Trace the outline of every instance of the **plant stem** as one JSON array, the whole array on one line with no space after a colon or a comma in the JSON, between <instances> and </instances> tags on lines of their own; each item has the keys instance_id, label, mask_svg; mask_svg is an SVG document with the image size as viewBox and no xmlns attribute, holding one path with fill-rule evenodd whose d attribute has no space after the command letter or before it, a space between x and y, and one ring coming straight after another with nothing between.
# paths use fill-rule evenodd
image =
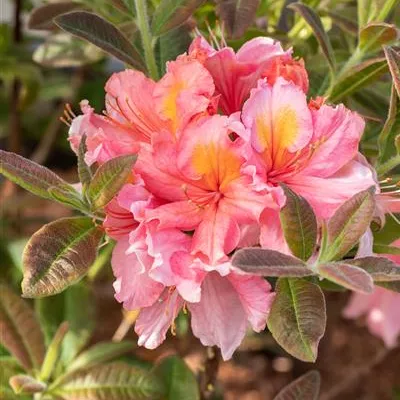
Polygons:
<instances>
[{"instance_id":1,"label":"plant stem","mask_svg":"<svg viewBox=\"0 0 400 400\"><path fill-rule=\"evenodd\" d=\"M215 391L215 386L219 367L220 359L220 350L215 346L213 347L209 347L205 350L207 350L206 359L203 372L200 378L200 383L201 399L206 400L211 399Z\"/></svg>"},{"instance_id":2,"label":"plant stem","mask_svg":"<svg viewBox=\"0 0 400 400\"><path fill-rule=\"evenodd\" d=\"M152 37L149 24L147 12L147 5L146 0L135 0L135 4L137 20L138 27L141 34L142 43L145 55L145 59L148 71L150 75L154 80L158 80L158 70L156 62L153 48L152 43Z\"/></svg>"}]
</instances>

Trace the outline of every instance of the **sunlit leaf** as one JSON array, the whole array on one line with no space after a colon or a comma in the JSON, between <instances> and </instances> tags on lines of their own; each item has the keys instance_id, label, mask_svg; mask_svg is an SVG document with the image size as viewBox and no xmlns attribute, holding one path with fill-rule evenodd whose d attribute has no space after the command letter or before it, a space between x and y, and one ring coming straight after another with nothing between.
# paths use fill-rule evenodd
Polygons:
<instances>
[{"instance_id":1,"label":"sunlit leaf","mask_svg":"<svg viewBox=\"0 0 400 400\"><path fill-rule=\"evenodd\" d=\"M232 265L246 272L251 274L269 277L301 277L314 275L313 271L307 268L306 264L299 259L270 249L252 248L243 248L234 253L232 260Z\"/></svg>"},{"instance_id":2,"label":"sunlit leaf","mask_svg":"<svg viewBox=\"0 0 400 400\"><path fill-rule=\"evenodd\" d=\"M328 35L325 31L320 18L318 14L310 7L305 4L301 3L291 3L288 7L296 11L302 16L312 29L316 38L317 39L322 51L325 56L332 71L334 72L336 66L335 57Z\"/></svg>"},{"instance_id":3,"label":"sunlit leaf","mask_svg":"<svg viewBox=\"0 0 400 400\"><path fill-rule=\"evenodd\" d=\"M94 14L82 11L76 11L58 16L54 19L55 23L62 29L69 33L86 40L92 43L108 53L137 69L142 70L146 70L141 56L139 52L134 46L113 24Z\"/></svg>"},{"instance_id":4,"label":"sunlit leaf","mask_svg":"<svg viewBox=\"0 0 400 400\"><path fill-rule=\"evenodd\" d=\"M238 38L242 36L253 22L256 16L257 10L261 0L248 0L244 1L240 0L216 0L217 7L216 11L223 23L229 37Z\"/></svg>"},{"instance_id":5,"label":"sunlit leaf","mask_svg":"<svg viewBox=\"0 0 400 400\"><path fill-rule=\"evenodd\" d=\"M13 390L17 394L33 394L43 392L46 388L46 384L37 380L30 376L26 375L17 375L10 378L9 383Z\"/></svg>"},{"instance_id":6,"label":"sunlit leaf","mask_svg":"<svg viewBox=\"0 0 400 400\"><path fill-rule=\"evenodd\" d=\"M82 217L64 218L48 224L43 227L32 236L23 253L24 275L22 284L23 296L28 297L40 297L57 294L83 277L95 259L99 242L103 234L101 230L93 224L90 218Z\"/></svg>"},{"instance_id":7,"label":"sunlit leaf","mask_svg":"<svg viewBox=\"0 0 400 400\"><path fill-rule=\"evenodd\" d=\"M345 256L356 244L367 229L371 222L375 208L374 189L369 189L358 193L344 203L337 210L328 223L326 241L321 251L320 260L322 262L338 260Z\"/></svg>"},{"instance_id":8,"label":"sunlit leaf","mask_svg":"<svg viewBox=\"0 0 400 400\"><path fill-rule=\"evenodd\" d=\"M145 399L154 400L161 399L164 393L164 389L161 384L154 375L150 373L131 366L127 364L114 362L109 364L96 366L88 371L79 372L73 375L60 387L56 389L56 393L60 395L66 400L147 400Z\"/></svg>"},{"instance_id":9,"label":"sunlit leaf","mask_svg":"<svg viewBox=\"0 0 400 400\"><path fill-rule=\"evenodd\" d=\"M87 195L95 210L96 209L103 207L109 203L127 181L128 177L131 175L133 166L136 161L137 157L136 155L124 155L112 159L106 162L99 167L93 177L93 178L88 187Z\"/></svg>"},{"instance_id":10,"label":"sunlit leaf","mask_svg":"<svg viewBox=\"0 0 400 400\"><path fill-rule=\"evenodd\" d=\"M381 50L382 46L391 44L396 41L399 37L399 32L395 25L388 24L384 23L371 23L361 28L359 36L359 47L361 51L365 54L371 52L375 52Z\"/></svg>"},{"instance_id":11,"label":"sunlit leaf","mask_svg":"<svg viewBox=\"0 0 400 400\"><path fill-rule=\"evenodd\" d=\"M364 269L351 265L347 264L344 262L339 262L335 263L330 263L319 265L317 269L319 274L323 277L331 281L348 289L367 294L372 293L374 285L372 277Z\"/></svg>"},{"instance_id":12,"label":"sunlit leaf","mask_svg":"<svg viewBox=\"0 0 400 400\"><path fill-rule=\"evenodd\" d=\"M315 371L310 371L300 377L285 387L281 391L273 400L318 400L321 380L319 372L314 370Z\"/></svg>"},{"instance_id":13,"label":"sunlit leaf","mask_svg":"<svg viewBox=\"0 0 400 400\"><path fill-rule=\"evenodd\" d=\"M152 30L155 35L161 35L183 24L205 0L162 0L156 9L152 19Z\"/></svg>"},{"instance_id":14,"label":"sunlit leaf","mask_svg":"<svg viewBox=\"0 0 400 400\"><path fill-rule=\"evenodd\" d=\"M322 290L316 285L303 279L280 278L277 283L275 290L276 296L272 305L268 319L268 327L274 338L288 353L301 360L307 362L315 362L317 357L319 340L324 336L326 321L326 309L324 296Z\"/></svg>"},{"instance_id":15,"label":"sunlit leaf","mask_svg":"<svg viewBox=\"0 0 400 400\"><path fill-rule=\"evenodd\" d=\"M293 255L305 261L309 259L313 253L315 248L317 237L317 221L313 210L308 202L302 197L293 192L289 187L282 185L286 196L286 201L285 205L280 212L280 218L284 235L287 243Z\"/></svg>"},{"instance_id":16,"label":"sunlit leaf","mask_svg":"<svg viewBox=\"0 0 400 400\"><path fill-rule=\"evenodd\" d=\"M33 311L27 303L6 286L0 285L0 342L20 363L26 370L40 367L43 361L45 353L44 339L39 325L35 318Z\"/></svg>"},{"instance_id":17,"label":"sunlit leaf","mask_svg":"<svg viewBox=\"0 0 400 400\"><path fill-rule=\"evenodd\" d=\"M166 389L165 400L173 400L177 399L182 400L200 400L199 386L195 376L193 373L183 360L176 356L171 356L163 359L155 368L154 372L162 381Z\"/></svg>"}]
</instances>

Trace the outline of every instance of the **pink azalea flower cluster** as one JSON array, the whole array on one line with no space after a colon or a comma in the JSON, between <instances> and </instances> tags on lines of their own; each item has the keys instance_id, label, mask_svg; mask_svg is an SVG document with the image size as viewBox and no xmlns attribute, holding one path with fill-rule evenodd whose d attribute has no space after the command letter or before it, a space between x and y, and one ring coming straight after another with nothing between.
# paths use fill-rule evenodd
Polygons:
<instances>
[{"instance_id":1,"label":"pink azalea flower cluster","mask_svg":"<svg viewBox=\"0 0 400 400\"><path fill-rule=\"evenodd\" d=\"M152 350L162 342L180 310L190 311L192 331L205 346L220 346L224 360L228 359L241 342L248 327L258 332L264 329L274 295L268 282L262 278L244 274L232 267L229 256L239 247L257 245L289 253L283 237L278 212L285 203L285 196L279 184L284 183L308 200L314 208L318 218L329 218L344 201L356 193L375 184L373 172L357 152L364 125L362 118L344 107L325 104L323 98L307 100L308 78L303 61L294 59L291 50L284 50L279 43L264 37L251 40L236 53L230 48L215 50L198 36L187 53L168 63L166 73L157 83L134 69L114 74L106 84L106 111L98 116L85 100L81 104L83 114L74 119L70 129L70 141L75 152L84 133L87 137L86 162L100 164L119 155L137 153L138 157L130 180L107 206L104 226L108 235L117 241L112 259L116 297L128 310L141 309L135 328L140 344Z\"/></svg>"}]
</instances>

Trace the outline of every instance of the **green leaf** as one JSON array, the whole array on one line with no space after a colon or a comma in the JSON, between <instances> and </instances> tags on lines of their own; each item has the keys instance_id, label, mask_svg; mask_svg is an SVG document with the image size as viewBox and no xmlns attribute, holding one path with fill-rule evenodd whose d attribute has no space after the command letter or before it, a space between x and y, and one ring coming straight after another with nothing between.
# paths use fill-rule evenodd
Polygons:
<instances>
[{"instance_id":1,"label":"green leaf","mask_svg":"<svg viewBox=\"0 0 400 400\"><path fill-rule=\"evenodd\" d=\"M305 4L301 3L292 3L287 7L294 10L300 14L312 29L317 40L320 46L322 51L326 58L333 74L334 74L336 68L336 64L335 57L328 35L325 31L320 18L318 14L310 7Z\"/></svg>"},{"instance_id":2,"label":"green leaf","mask_svg":"<svg viewBox=\"0 0 400 400\"><path fill-rule=\"evenodd\" d=\"M242 271L256 275L270 277L302 277L314 275L313 271L307 268L306 264L301 260L274 250L257 248L243 248L234 253L232 260L232 265L242 270Z\"/></svg>"},{"instance_id":3,"label":"green leaf","mask_svg":"<svg viewBox=\"0 0 400 400\"><path fill-rule=\"evenodd\" d=\"M364 270L369 273L372 277L375 283L383 282L387 282L400 281L400 266L388 258L382 257L368 256L370 257L363 257L354 259L348 261L349 264L354 265Z\"/></svg>"},{"instance_id":4,"label":"green leaf","mask_svg":"<svg viewBox=\"0 0 400 400\"><path fill-rule=\"evenodd\" d=\"M148 399L154 400L161 399L164 393L164 389L161 384L154 375L146 371L140 370L127 364L114 362L109 364L96 366L88 371L79 372L71 376L61 387L57 388L55 392L66 400L143 400Z\"/></svg>"},{"instance_id":5,"label":"green leaf","mask_svg":"<svg viewBox=\"0 0 400 400\"><path fill-rule=\"evenodd\" d=\"M90 218L84 217L62 218L44 226L32 236L23 253L24 275L22 287L24 297L40 297L52 295L61 292L84 276L95 259L97 254L97 248L103 233L98 227L94 226Z\"/></svg>"},{"instance_id":6,"label":"green leaf","mask_svg":"<svg viewBox=\"0 0 400 400\"><path fill-rule=\"evenodd\" d=\"M244 1L240 0L215 0L217 6L216 11L223 23L227 33L230 38L239 38L244 35L247 29L253 22L256 16L257 10L261 0L248 0Z\"/></svg>"},{"instance_id":7,"label":"green leaf","mask_svg":"<svg viewBox=\"0 0 400 400\"><path fill-rule=\"evenodd\" d=\"M82 8L82 5L78 3L69 1L59 1L61 2L51 3L45 4L34 9L30 12L28 22L28 29L45 30L51 30L56 28L53 22L53 18L57 17L59 15L70 12L75 9Z\"/></svg>"},{"instance_id":8,"label":"green leaf","mask_svg":"<svg viewBox=\"0 0 400 400\"><path fill-rule=\"evenodd\" d=\"M394 86L397 92L398 97L400 98L400 56L399 52L394 50L394 48L387 46L388 47L384 47L384 51L387 62L388 63L390 72L392 76Z\"/></svg>"},{"instance_id":9,"label":"green leaf","mask_svg":"<svg viewBox=\"0 0 400 400\"><path fill-rule=\"evenodd\" d=\"M40 379L45 382L46 382L50 379L52 375L61 352L61 346L64 338L67 333L69 327L67 322L63 322L65 323L61 324L47 350L43 364L40 373Z\"/></svg>"},{"instance_id":10,"label":"green leaf","mask_svg":"<svg viewBox=\"0 0 400 400\"><path fill-rule=\"evenodd\" d=\"M372 277L364 269L342 262L335 263L330 263L319 265L317 268L318 273L323 277L335 283L348 289L366 294L372 293L374 286Z\"/></svg>"},{"instance_id":11,"label":"green leaf","mask_svg":"<svg viewBox=\"0 0 400 400\"><path fill-rule=\"evenodd\" d=\"M382 46L391 44L397 40L399 36L399 32L395 25L384 23L371 23L361 28L359 36L359 47L363 54L367 54L372 52L376 52L381 50Z\"/></svg>"},{"instance_id":12,"label":"green leaf","mask_svg":"<svg viewBox=\"0 0 400 400\"><path fill-rule=\"evenodd\" d=\"M72 363L67 366L66 372L70 374L77 371L86 370L91 368L97 365L114 359L122 355L131 351L136 347L135 343L128 341L124 341L120 342L108 342L98 343L91 347L87 350L79 355Z\"/></svg>"},{"instance_id":13,"label":"green leaf","mask_svg":"<svg viewBox=\"0 0 400 400\"><path fill-rule=\"evenodd\" d=\"M379 254L383 254L400 255L400 247L377 243L375 242L373 246L373 252Z\"/></svg>"},{"instance_id":14,"label":"green leaf","mask_svg":"<svg viewBox=\"0 0 400 400\"><path fill-rule=\"evenodd\" d=\"M37 380L30 376L26 375L17 375L10 378L9 383L13 390L17 394L33 394L43 392L46 388L46 384Z\"/></svg>"},{"instance_id":15,"label":"green leaf","mask_svg":"<svg viewBox=\"0 0 400 400\"><path fill-rule=\"evenodd\" d=\"M159 69L162 75L164 75L166 71L166 63L171 60L175 60L177 56L187 51L189 47L192 40L190 33L190 27L185 24L159 37L157 45L158 55L158 61Z\"/></svg>"},{"instance_id":16,"label":"green leaf","mask_svg":"<svg viewBox=\"0 0 400 400\"><path fill-rule=\"evenodd\" d=\"M55 18L54 21L61 29L82 39L84 39L97 46L106 52L137 69L141 70L145 70L145 66L139 52L121 32L112 24L100 17L94 14L82 11L73 12L61 15Z\"/></svg>"},{"instance_id":17,"label":"green leaf","mask_svg":"<svg viewBox=\"0 0 400 400\"><path fill-rule=\"evenodd\" d=\"M152 19L152 31L154 35L161 35L181 25L188 20L199 6L205 1L203 0L162 0L156 9Z\"/></svg>"},{"instance_id":18,"label":"green leaf","mask_svg":"<svg viewBox=\"0 0 400 400\"><path fill-rule=\"evenodd\" d=\"M276 287L276 296L272 305L268 319L268 327L274 338L288 353L301 360L307 362L316 362L319 341L324 335L326 323L326 309L324 296L322 290L316 285L308 281L301 279L297 279L279 278Z\"/></svg>"},{"instance_id":19,"label":"green leaf","mask_svg":"<svg viewBox=\"0 0 400 400\"><path fill-rule=\"evenodd\" d=\"M198 383L194 374L193 373L183 360L176 356L170 356L163 359L155 368L154 372L162 381L166 389L166 393L165 400L199 400L200 396Z\"/></svg>"},{"instance_id":20,"label":"green leaf","mask_svg":"<svg viewBox=\"0 0 400 400\"><path fill-rule=\"evenodd\" d=\"M86 134L84 134L81 139L78 150L78 173L80 181L82 184L85 192L86 188L89 184L92 179L92 173L91 169L87 164L85 160L85 155L87 151L86 140Z\"/></svg>"},{"instance_id":21,"label":"green leaf","mask_svg":"<svg viewBox=\"0 0 400 400\"><path fill-rule=\"evenodd\" d=\"M367 60L351 68L336 81L328 96L330 102L335 103L367 85L371 85L371 83L382 76L388 69L386 60L382 57Z\"/></svg>"},{"instance_id":22,"label":"green leaf","mask_svg":"<svg viewBox=\"0 0 400 400\"><path fill-rule=\"evenodd\" d=\"M280 212L280 218L284 235L287 243L293 255L305 261L309 259L313 253L316 245L317 235L318 231L316 218L312 208L308 202L303 197L298 195L285 185L281 185L286 195L286 203Z\"/></svg>"},{"instance_id":23,"label":"green leaf","mask_svg":"<svg viewBox=\"0 0 400 400\"><path fill-rule=\"evenodd\" d=\"M133 166L136 161L137 157L136 155L124 155L112 159L106 162L99 167L94 175L92 180L89 185L87 193L89 199L95 210L103 207L109 203L127 181L128 177L131 175Z\"/></svg>"},{"instance_id":24,"label":"green leaf","mask_svg":"<svg viewBox=\"0 0 400 400\"><path fill-rule=\"evenodd\" d=\"M22 371L21 367L17 361L13 357L9 356L0 356L0 387L4 387L8 388L9 384L9 379L13 376L21 373ZM2 399L1 395L0 394L0 399Z\"/></svg>"},{"instance_id":25,"label":"green leaf","mask_svg":"<svg viewBox=\"0 0 400 400\"><path fill-rule=\"evenodd\" d=\"M289 384L283 389L279 393L273 400L318 400L319 396L321 379L318 371L313 370L308 372Z\"/></svg>"},{"instance_id":26,"label":"green leaf","mask_svg":"<svg viewBox=\"0 0 400 400\"><path fill-rule=\"evenodd\" d=\"M56 201L62 204L76 209L84 213L88 212L88 206L83 201L81 196L70 184L56 186L48 188L48 192L51 197L51 199Z\"/></svg>"},{"instance_id":27,"label":"green leaf","mask_svg":"<svg viewBox=\"0 0 400 400\"><path fill-rule=\"evenodd\" d=\"M55 199L48 190L58 187L63 191L72 195L77 194L76 190L70 185L50 170L14 153L4 151L0 149L0 173L2 174L8 179L34 194L46 199Z\"/></svg>"},{"instance_id":28,"label":"green leaf","mask_svg":"<svg viewBox=\"0 0 400 400\"><path fill-rule=\"evenodd\" d=\"M358 25L361 27L367 24L373 17L376 14L377 10L377 4L376 0L357 0L358 18Z\"/></svg>"},{"instance_id":29,"label":"green leaf","mask_svg":"<svg viewBox=\"0 0 400 400\"><path fill-rule=\"evenodd\" d=\"M39 368L43 361L45 353L44 339L39 325L32 310L27 303L6 286L0 285L0 342L19 362L27 371Z\"/></svg>"},{"instance_id":30,"label":"green leaf","mask_svg":"<svg viewBox=\"0 0 400 400\"><path fill-rule=\"evenodd\" d=\"M341 205L329 221L327 226L327 230L325 238L325 243L320 254L320 261L323 262L338 260L344 257L356 244L369 226L372 219L375 208L374 188L372 188L358 193Z\"/></svg>"}]
</instances>

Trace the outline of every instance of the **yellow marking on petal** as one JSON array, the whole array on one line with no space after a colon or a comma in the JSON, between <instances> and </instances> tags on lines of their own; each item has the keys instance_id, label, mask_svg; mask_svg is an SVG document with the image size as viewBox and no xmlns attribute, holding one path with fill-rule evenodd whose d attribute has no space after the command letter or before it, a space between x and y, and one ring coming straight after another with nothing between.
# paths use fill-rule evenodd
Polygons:
<instances>
[{"instance_id":1,"label":"yellow marking on petal","mask_svg":"<svg viewBox=\"0 0 400 400\"><path fill-rule=\"evenodd\" d=\"M166 96L163 101L163 105L164 115L171 120L173 132L175 132L177 128L178 124L178 118L177 103L176 105L177 98L181 91L185 88L185 83L179 79L169 90L169 92Z\"/></svg>"},{"instance_id":2,"label":"yellow marking on petal","mask_svg":"<svg viewBox=\"0 0 400 400\"><path fill-rule=\"evenodd\" d=\"M242 163L239 157L232 151L230 149L218 147L213 143L201 144L195 147L192 157L192 165L194 170L197 174L202 175L202 182L208 190L223 192L228 184L233 180L240 177L240 168Z\"/></svg>"}]
</instances>

